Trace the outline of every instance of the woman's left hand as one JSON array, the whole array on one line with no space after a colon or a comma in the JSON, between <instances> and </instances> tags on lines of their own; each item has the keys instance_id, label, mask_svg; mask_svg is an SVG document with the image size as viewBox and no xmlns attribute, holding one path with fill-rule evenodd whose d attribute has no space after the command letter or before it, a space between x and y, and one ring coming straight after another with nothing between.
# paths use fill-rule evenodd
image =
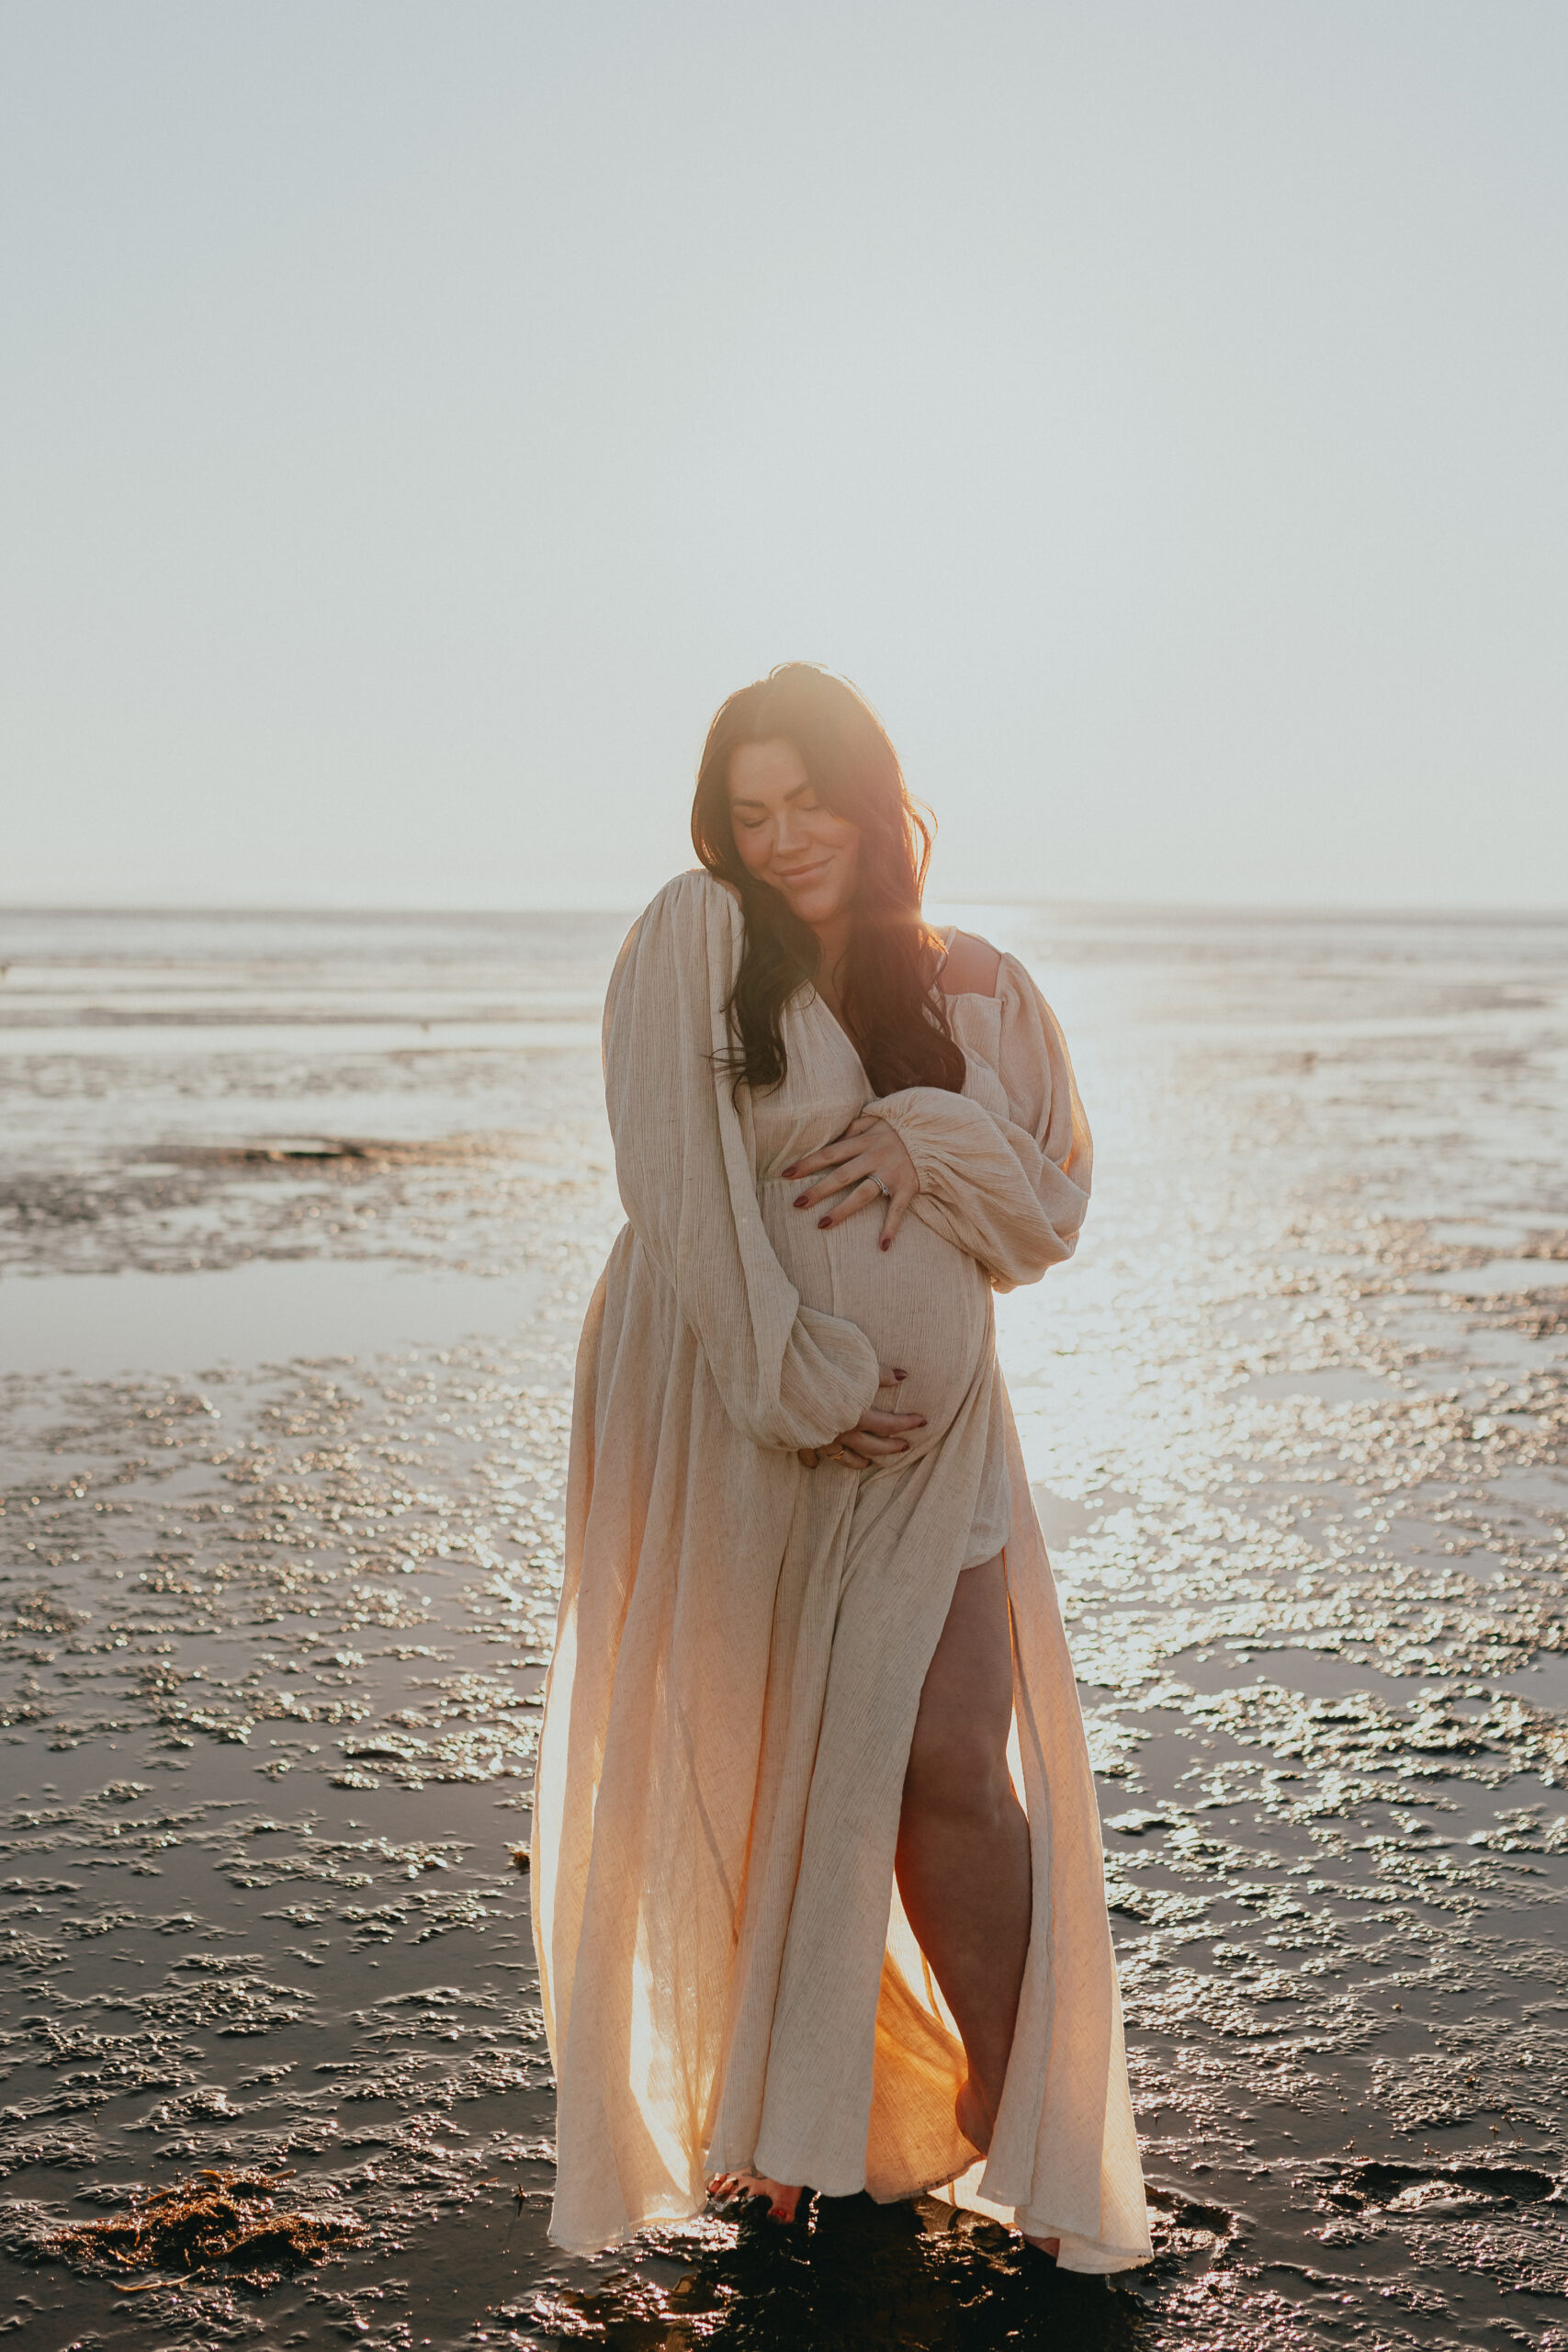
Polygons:
<instances>
[{"instance_id":1,"label":"woman's left hand","mask_svg":"<svg viewBox=\"0 0 1568 2352\"><path fill-rule=\"evenodd\" d=\"M831 1171L795 1198L795 1209L811 1208L837 1194L840 1196L829 1212L818 1218L820 1228L834 1227L862 1209L882 1200L886 1207L879 1247L888 1250L919 1186L918 1172L901 1136L884 1120L873 1114L861 1114L833 1141L782 1170L785 1180L803 1178L822 1170Z\"/></svg>"}]
</instances>

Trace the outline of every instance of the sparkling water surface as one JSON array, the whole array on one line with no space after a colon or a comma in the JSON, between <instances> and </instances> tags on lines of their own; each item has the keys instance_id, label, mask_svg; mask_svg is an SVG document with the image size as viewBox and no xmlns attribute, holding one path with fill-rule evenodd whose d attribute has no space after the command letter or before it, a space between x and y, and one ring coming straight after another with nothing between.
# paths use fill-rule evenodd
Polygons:
<instances>
[{"instance_id":1,"label":"sparkling water surface","mask_svg":"<svg viewBox=\"0 0 1568 2352\"><path fill-rule=\"evenodd\" d=\"M1000 1341L1066 1607L1107 1826L1107 1874L1156 2230L1156 2264L1111 2283L1059 2278L994 2230L926 2208L820 2201L808 2233L709 2220L588 2264L547 2247L551 2106L518 1848L555 1602L572 1349L617 1210L599 1090L597 1010L622 917L10 914L0 918L0 1408L4 1414L0 2064L5 2065L0 2327L34 2346L552 2345L800 2346L1568 2345L1568 1954L1562 1895L1568 1870L1568 921L1203 915L1012 907L948 911L1029 958L1066 1023L1098 1142L1096 1204L1076 1262L999 1303ZM273 2200L331 2225L329 2254L110 2271L59 2232L176 2180L290 2170Z\"/></svg>"}]
</instances>

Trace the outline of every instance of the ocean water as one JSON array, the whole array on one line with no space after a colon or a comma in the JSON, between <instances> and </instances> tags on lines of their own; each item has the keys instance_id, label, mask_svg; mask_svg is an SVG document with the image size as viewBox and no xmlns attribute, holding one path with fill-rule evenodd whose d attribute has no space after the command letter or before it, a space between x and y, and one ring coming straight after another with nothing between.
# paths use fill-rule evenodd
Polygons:
<instances>
[{"instance_id":1,"label":"ocean water","mask_svg":"<svg viewBox=\"0 0 1568 2352\"><path fill-rule=\"evenodd\" d=\"M760 2346L1568 2345L1568 919L1293 918L1016 906L948 911L1027 957L1065 1023L1097 1138L1096 1206L1074 1264L998 1304L1001 1346L1064 1598L1107 1827L1107 1873L1158 2249L1150 2269L1110 2283L1061 2280L993 2230L928 2209L825 2203L798 2240L712 2219L589 2264L547 2246L551 2111L519 1847L553 1612L573 1345L618 1210L599 1093L596 1014L624 917L0 915L0 1413L4 1421L0 2066L4 2326L24 2346L601 2344ZM70 2229L200 2174L238 2175L331 2239L319 2262L283 2227L240 2265L171 2256L119 2274Z\"/></svg>"}]
</instances>

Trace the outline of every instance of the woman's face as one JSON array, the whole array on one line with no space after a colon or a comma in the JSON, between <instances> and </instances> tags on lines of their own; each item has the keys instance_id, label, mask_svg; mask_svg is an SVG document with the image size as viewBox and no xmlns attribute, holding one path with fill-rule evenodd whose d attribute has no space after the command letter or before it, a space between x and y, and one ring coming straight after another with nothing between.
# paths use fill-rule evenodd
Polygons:
<instances>
[{"instance_id":1,"label":"woman's face","mask_svg":"<svg viewBox=\"0 0 1568 2352\"><path fill-rule=\"evenodd\" d=\"M757 878L776 889L799 919L818 931L845 914L852 898L857 874L861 828L826 809L817 799L798 750L785 741L742 745L731 757L728 775L729 805L735 843L742 862Z\"/></svg>"}]
</instances>

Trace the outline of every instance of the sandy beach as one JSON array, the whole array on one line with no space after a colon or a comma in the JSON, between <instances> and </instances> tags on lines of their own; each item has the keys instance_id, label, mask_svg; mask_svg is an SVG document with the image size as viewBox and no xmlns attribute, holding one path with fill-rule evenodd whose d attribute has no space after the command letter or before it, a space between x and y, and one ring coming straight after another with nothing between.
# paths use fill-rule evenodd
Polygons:
<instances>
[{"instance_id":1,"label":"sandy beach","mask_svg":"<svg viewBox=\"0 0 1568 2352\"><path fill-rule=\"evenodd\" d=\"M901 2346L1568 2344L1563 2118L1568 2109L1568 918L1279 918L1006 907L961 916L1028 960L1066 1025L1097 1142L1097 1197L1077 1260L998 1305L1002 1354L1061 1587L1099 1780L1157 2260L1115 2283L1057 2279L967 2217L844 2200L790 2246L715 2221L590 2264L547 2247L551 2108L519 1848L553 1616L573 1347L618 1212L599 1091L597 1012L623 916L7 915L0 918L0 1257L5 1782L0 1883L4 2326L25 2346L551 2345ZM70 2233L208 2170L245 2210L297 2217L240 2256L117 2266L107 2240Z\"/></svg>"}]
</instances>

